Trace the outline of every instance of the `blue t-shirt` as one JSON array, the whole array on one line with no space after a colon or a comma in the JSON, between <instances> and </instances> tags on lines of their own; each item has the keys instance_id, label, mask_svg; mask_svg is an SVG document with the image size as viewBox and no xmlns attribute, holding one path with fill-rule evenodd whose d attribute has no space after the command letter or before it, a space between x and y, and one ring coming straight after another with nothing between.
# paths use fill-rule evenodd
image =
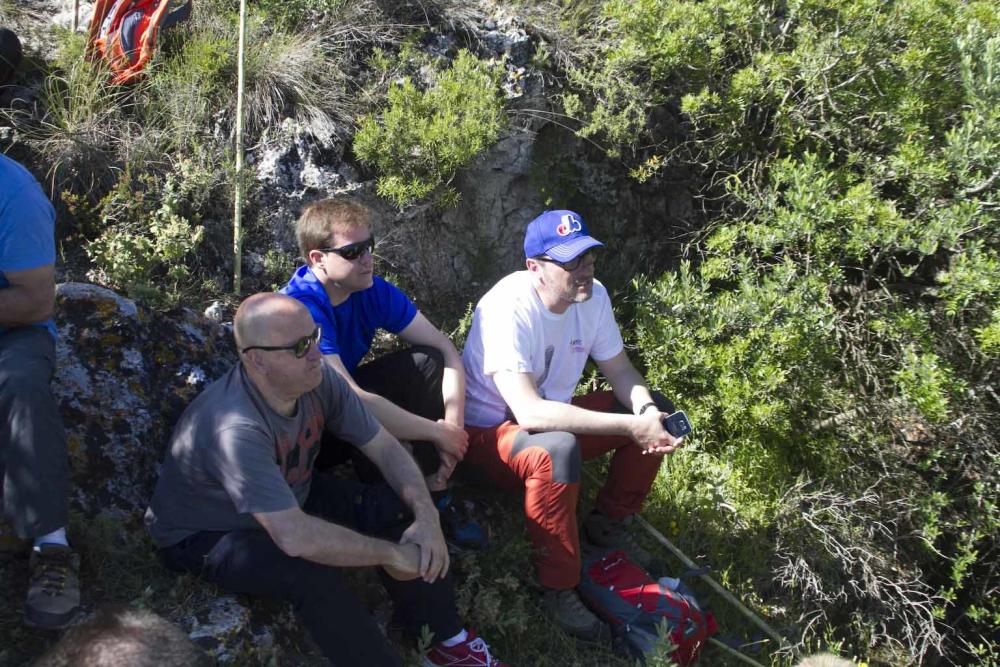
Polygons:
<instances>
[{"instance_id":1,"label":"blue t-shirt","mask_svg":"<svg viewBox=\"0 0 1000 667\"><path fill-rule=\"evenodd\" d=\"M351 294L345 301L336 306L332 305L322 285L307 266L301 266L281 292L302 302L309 310L315 322L321 329L320 351L324 354L335 354L339 355L348 372L353 374L358 365L369 350L376 331L380 328L396 334L407 327L417 314L417 308L409 298L395 286L375 275L371 287Z\"/></svg>"},{"instance_id":2,"label":"blue t-shirt","mask_svg":"<svg viewBox=\"0 0 1000 667\"><path fill-rule=\"evenodd\" d=\"M35 178L20 164L0 153L0 290L9 286L5 272L17 272L54 264L55 260L54 225L55 221L54 209ZM56 331L53 320L49 319L36 324L48 329L55 337ZM5 332L4 328L0 327L0 333Z\"/></svg>"}]
</instances>

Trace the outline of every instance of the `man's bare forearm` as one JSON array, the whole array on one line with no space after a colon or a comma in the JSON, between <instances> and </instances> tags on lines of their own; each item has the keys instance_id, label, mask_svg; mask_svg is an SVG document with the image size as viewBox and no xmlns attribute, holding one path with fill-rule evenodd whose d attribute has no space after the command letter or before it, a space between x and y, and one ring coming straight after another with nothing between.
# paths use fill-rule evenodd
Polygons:
<instances>
[{"instance_id":1,"label":"man's bare forearm","mask_svg":"<svg viewBox=\"0 0 1000 667\"><path fill-rule=\"evenodd\" d=\"M627 382L623 382L618 385L613 385L613 391L617 400L623 405L630 409L634 413L650 402L654 402L651 393L645 383L644 379L636 372L634 377Z\"/></svg>"},{"instance_id":2,"label":"man's bare forearm","mask_svg":"<svg viewBox=\"0 0 1000 667\"><path fill-rule=\"evenodd\" d=\"M406 560L402 549L394 543L364 535L349 528L308 515L298 508L278 512L254 515L262 526L266 529L280 549L289 555L327 565L341 567L381 566L400 567Z\"/></svg>"},{"instance_id":3,"label":"man's bare forearm","mask_svg":"<svg viewBox=\"0 0 1000 667\"><path fill-rule=\"evenodd\" d=\"M543 399L539 399L523 407L516 415L519 424L526 429L534 431L566 431L582 435L613 435L630 436L633 417L629 415L588 410L571 404Z\"/></svg>"},{"instance_id":4,"label":"man's bare forearm","mask_svg":"<svg viewBox=\"0 0 1000 667\"><path fill-rule=\"evenodd\" d=\"M442 394L444 409L444 419L459 426L464 426L465 378L464 371L461 366L461 359L457 358L458 367L446 364L442 379Z\"/></svg>"},{"instance_id":5,"label":"man's bare forearm","mask_svg":"<svg viewBox=\"0 0 1000 667\"><path fill-rule=\"evenodd\" d=\"M386 481L399 497L413 512L417 521L436 517L436 512L423 476L412 456L383 428L372 441L366 444L363 450L379 469Z\"/></svg>"},{"instance_id":6,"label":"man's bare forearm","mask_svg":"<svg viewBox=\"0 0 1000 667\"><path fill-rule=\"evenodd\" d=\"M361 399L376 418L392 435L401 440L416 441L430 441L435 439L436 434L434 422L418 415L411 413L379 395L366 391L358 392Z\"/></svg>"},{"instance_id":7,"label":"man's bare forearm","mask_svg":"<svg viewBox=\"0 0 1000 667\"><path fill-rule=\"evenodd\" d=\"M645 405L654 401L643 377L623 352L610 360L598 363L600 369L611 385L614 395L620 403L636 413Z\"/></svg>"},{"instance_id":8,"label":"man's bare forearm","mask_svg":"<svg viewBox=\"0 0 1000 667\"><path fill-rule=\"evenodd\" d=\"M310 560L328 565L349 567L379 565L390 563L393 557L392 551L393 543L364 535L342 526L328 522L320 518L304 515L302 530L299 542L301 551L300 556Z\"/></svg>"}]
</instances>

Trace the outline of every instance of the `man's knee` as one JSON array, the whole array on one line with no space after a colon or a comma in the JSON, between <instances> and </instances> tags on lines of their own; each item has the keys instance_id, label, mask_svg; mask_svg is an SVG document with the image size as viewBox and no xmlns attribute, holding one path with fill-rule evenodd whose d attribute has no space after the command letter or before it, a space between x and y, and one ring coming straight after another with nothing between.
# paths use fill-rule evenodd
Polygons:
<instances>
[{"instance_id":1,"label":"man's knee","mask_svg":"<svg viewBox=\"0 0 1000 667\"><path fill-rule=\"evenodd\" d=\"M238 530L227 534L217 541L205 556L201 574L207 580L237 594L260 595L282 598L299 604L314 594L340 590L344 584L343 577L338 569L301 558L287 555L274 543L266 532L261 530Z\"/></svg>"},{"instance_id":2,"label":"man's knee","mask_svg":"<svg viewBox=\"0 0 1000 667\"><path fill-rule=\"evenodd\" d=\"M415 345L410 348L410 352L417 366L423 369L443 370L444 366L444 357L440 350L434 347L425 345Z\"/></svg>"},{"instance_id":3,"label":"man's knee","mask_svg":"<svg viewBox=\"0 0 1000 667\"><path fill-rule=\"evenodd\" d=\"M541 450L548 459L551 467L551 481L566 484L574 484L580 481L582 459L579 445L576 438L572 433L564 432L530 433L526 431L520 431L516 436L511 450L510 459L514 459L519 455L532 448Z\"/></svg>"}]
</instances>

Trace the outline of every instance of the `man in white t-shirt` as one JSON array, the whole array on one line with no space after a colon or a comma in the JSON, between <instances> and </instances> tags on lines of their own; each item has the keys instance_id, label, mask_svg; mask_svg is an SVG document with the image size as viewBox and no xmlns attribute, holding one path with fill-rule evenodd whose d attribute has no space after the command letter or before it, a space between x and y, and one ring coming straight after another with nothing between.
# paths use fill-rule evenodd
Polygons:
<instances>
[{"instance_id":1,"label":"man in white t-shirt","mask_svg":"<svg viewBox=\"0 0 1000 667\"><path fill-rule=\"evenodd\" d=\"M631 517L639 511L656 477L663 455L671 453L682 443L664 430L660 419L674 410L668 399L650 390L627 356L606 288L594 278L595 249L604 245L590 236L580 216L570 210L545 211L527 226L524 244L527 269L505 276L478 303L463 354L466 377L465 425L471 436L465 462L481 469L497 484L525 490L525 509L538 579L545 589L544 604L560 626L575 636L594 637L601 633L602 623L584 607L576 591L582 569L576 513L582 461L613 451L607 482L598 495L596 508L583 523L584 538L597 546L624 548L639 562L649 559L625 529ZM592 357L613 390L573 397L588 358Z\"/></svg>"}]
</instances>

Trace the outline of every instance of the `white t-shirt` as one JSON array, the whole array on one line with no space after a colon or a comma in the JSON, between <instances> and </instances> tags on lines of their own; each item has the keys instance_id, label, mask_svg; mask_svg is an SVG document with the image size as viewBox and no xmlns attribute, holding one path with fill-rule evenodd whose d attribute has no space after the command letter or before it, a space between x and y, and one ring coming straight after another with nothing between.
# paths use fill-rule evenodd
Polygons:
<instances>
[{"instance_id":1,"label":"white t-shirt","mask_svg":"<svg viewBox=\"0 0 1000 667\"><path fill-rule=\"evenodd\" d=\"M592 297L585 302L572 304L563 314L552 313L544 306L532 285L529 271L519 271L506 276L487 292L477 305L463 353L466 378L465 424L489 428L511 418L506 404L496 387L492 374L502 371L531 373L542 398L569 403L589 356L600 362L609 359L622 352L623 343L607 291L601 283L595 280Z\"/></svg>"}]
</instances>

